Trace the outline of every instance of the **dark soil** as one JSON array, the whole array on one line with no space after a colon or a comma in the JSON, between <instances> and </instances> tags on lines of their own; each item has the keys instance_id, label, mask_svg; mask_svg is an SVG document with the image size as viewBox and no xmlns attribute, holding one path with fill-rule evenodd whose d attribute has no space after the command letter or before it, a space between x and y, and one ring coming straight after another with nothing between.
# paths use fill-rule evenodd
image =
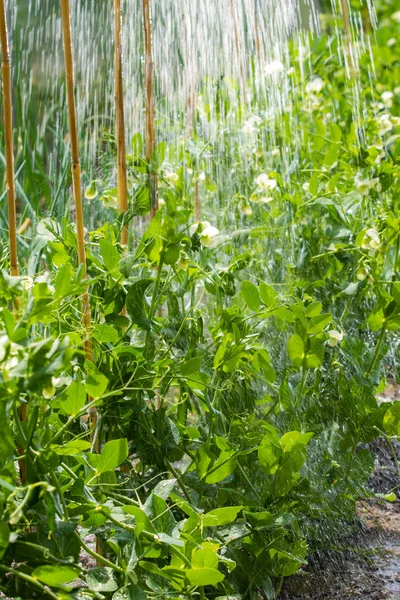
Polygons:
<instances>
[{"instance_id":1,"label":"dark soil","mask_svg":"<svg viewBox=\"0 0 400 600\"><path fill-rule=\"evenodd\" d=\"M310 557L308 566L294 576L286 580L279 598L285 600L400 600L400 499L390 503L379 499L367 499L359 502L358 509L360 528L351 538L337 542L337 547L331 547ZM385 440L379 440L370 446L376 457L374 470L367 486L376 494L385 494L393 490L398 497L400 490L400 482L398 465L394 453L400 461L400 444L394 441L392 449Z\"/></svg>"}]
</instances>

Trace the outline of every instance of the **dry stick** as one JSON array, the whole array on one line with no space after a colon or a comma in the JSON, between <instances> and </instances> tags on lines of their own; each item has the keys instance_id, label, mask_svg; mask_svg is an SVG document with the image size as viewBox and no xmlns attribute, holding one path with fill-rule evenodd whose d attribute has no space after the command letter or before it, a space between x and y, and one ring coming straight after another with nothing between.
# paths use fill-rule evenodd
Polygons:
<instances>
[{"instance_id":1,"label":"dry stick","mask_svg":"<svg viewBox=\"0 0 400 600\"><path fill-rule=\"evenodd\" d=\"M84 234L81 177L81 171L79 155L76 115L74 92L74 80L72 46L70 18L70 7L69 0L61 0L61 10L65 60L70 136L72 167L73 189L75 203L78 255L78 260L79 264L83 270L83 276L86 277L86 254ZM91 317L89 297L87 289L82 296L83 319L83 323L86 335L84 346L85 356L86 360L93 361L92 343L89 336L91 324ZM96 427L98 419L98 415L96 407L91 407L89 411L90 428L93 442ZM88 398L89 403L92 400Z\"/></svg>"},{"instance_id":2,"label":"dry stick","mask_svg":"<svg viewBox=\"0 0 400 600\"><path fill-rule=\"evenodd\" d=\"M12 104L11 87L11 65L9 49L5 5L4 0L0 0L0 31L2 54L2 76L4 116L5 155L6 165L6 173L8 204L8 219L9 235L10 257L10 273L13 277L19 275L17 252L16 202L13 145ZM19 461L20 480L23 485L26 481L26 463L24 459ZM25 404L20 406L18 412L20 421L27 421L27 407ZM19 453L23 455L23 448L18 448Z\"/></svg>"},{"instance_id":3,"label":"dry stick","mask_svg":"<svg viewBox=\"0 0 400 600\"><path fill-rule=\"evenodd\" d=\"M126 162L125 120L124 109L123 84L122 50L121 27L121 0L114 0L114 66L115 88L116 123L117 145L118 190L119 211L125 213L128 209L127 169ZM121 245L128 246L128 228L125 226L122 231L121 236Z\"/></svg>"},{"instance_id":4,"label":"dry stick","mask_svg":"<svg viewBox=\"0 0 400 600\"><path fill-rule=\"evenodd\" d=\"M350 18L349 13L348 0L341 0L341 6L344 25L345 36L346 44L346 50L348 58L349 64L349 69L351 77L354 77L355 73L355 68L354 61L352 56L351 47L351 43L352 37L351 33Z\"/></svg>"},{"instance_id":5,"label":"dry stick","mask_svg":"<svg viewBox=\"0 0 400 600\"><path fill-rule=\"evenodd\" d=\"M5 6L4 0L0 0L0 30L2 53L2 76L3 90L4 112L4 125L5 147L8 207L9 242L10 248L10 272L11 276L19 276L17 252L16 202L14 174L13 137L12 110L11 87L11 66L9 50Z\"/></svg>"},{"instance_id":6,"label":"dry stick","mask_svg":"<svg viewBox=\"0 0 400 600\"><path fill-rule=\"evenodd\" d=\"M151 159L155 146L155 104L154 99L153 76L152 36L150 0L143 0L143 20L144 32L145 54L145 88L146 110L146 162L150 165ZM156 173L150 172L150 194L151 218L153 218L158 209L157 184L157 178Z\"/></svg>"}]
</instances>

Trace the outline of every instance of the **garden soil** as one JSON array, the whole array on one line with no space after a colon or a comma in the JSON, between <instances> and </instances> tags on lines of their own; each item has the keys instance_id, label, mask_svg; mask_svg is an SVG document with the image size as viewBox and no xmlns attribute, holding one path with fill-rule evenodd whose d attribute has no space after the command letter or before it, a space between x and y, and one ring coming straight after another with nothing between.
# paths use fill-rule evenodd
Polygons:
<instances>
[{"instance_id":1,"label":"garden soil","mask_svg":"<svg viewBox=\"0 0 400 600\"><path fill-rule=\"evenodd\" d=\"M279 599L286 600L400 600L400 499L390 502L377 499L365 499L358 503L359 526L356 533L352 533L350 538L338 540L336 546L320 550L309 558L309 564L296 575L286 580ZM370 490L382 495L393 489L399 498L400 482L398 463L400 459L400 444L394 443L392 449L384 439L374 443L371 448L376 456L375 467L369 482Z\"/></svg>"}]
</instances>

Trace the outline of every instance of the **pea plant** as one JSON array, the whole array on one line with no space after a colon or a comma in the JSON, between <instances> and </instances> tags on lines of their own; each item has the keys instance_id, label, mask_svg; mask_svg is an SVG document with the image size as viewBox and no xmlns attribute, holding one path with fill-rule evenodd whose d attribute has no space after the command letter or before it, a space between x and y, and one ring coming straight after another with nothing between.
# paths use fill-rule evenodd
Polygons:
<instances>
[{"instance_id":1,"label":"pea plant","mask_svg":"<svg viewBox=\"0 0 400 600\"><path fill-rule=\"evenodd\" d=\"M141 135L136 134L126 157L130 203L129 212L118 214L116 188L107 175L87 184L86 201L111 217L88 232L85 271L79 262L76 229L69 219L41 219L31 237L26 236L27 251L19 277L8 276L9 252L6 246L1 256L0 290L0 590L7 598L102 599L162 599L271 600L278 596L284 579L306 566L310 551L324 545L335 526L353 523L357 498L370 494L365 485L375 463L369 444L376 438L400 436L400 404L377 400L388 379L397 379L400 302L399 256L400 242L400 89L397 85L400 49L392 44L389 56L386 43L399 33L399 22L382 2L382 20L373 50L378 83L372 86L367 60L360 68L362 114L354 113L354 91L338 58L336 35L329 30L321 39L310 40L309 57L293 42L291 76L295 113L276 126L275 146L267 145L264 133L269 118L255 98L236 115L237 136L207 138L209 113L200 109L191 141L162 139L147 160ZM227 97L221 119L232 118L227 81L210 86L208 93ZM159 210L148 220L154 173L157 177ZM82 322L86 290L90 295L91 327ZM301 135L286 135L294 123L301 124ZM120 241L125 227L131 232L128 247ZM93 348L92 360L88 359L87 343Z\"/></svg>"}]
</instances>

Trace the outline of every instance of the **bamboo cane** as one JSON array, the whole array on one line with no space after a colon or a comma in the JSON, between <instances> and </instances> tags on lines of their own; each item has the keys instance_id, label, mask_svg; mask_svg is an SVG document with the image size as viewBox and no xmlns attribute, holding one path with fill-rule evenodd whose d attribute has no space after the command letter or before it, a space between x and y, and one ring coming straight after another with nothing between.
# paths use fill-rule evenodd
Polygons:
<instances>
[{"instance_id":1,"label":"bamboo cane","mask_svg":"<svg viewBox=\"0 0 400 600\"><path fill-rule=\"evenodd\" d=\"M84 277L86 277L86 254L84 233L81 176L81 170L79 154L76 113L74 93L74 80L72 46L70 15L70 5L69 0L61 0L61 5L62 27L63 31L65 66L67 89L68 106L71 152L71 163L76 216L78 259L79 264L83 270ZM91 317L89 297L87 289L82 296L83 322L86 336L84 346L85 358L91 362L93 358L92 343L90 339L89 334L91 323ZM93 440L98 418L97 409L93 406L89 412L89 421Z\"/></svg>"},{"instance_id":2,"label":"bamboo cane","mask_svg":"<svg viewBox=\"0 0 400 600\"><path fill-rule=\"evenodd\" d=\"M8 216L10 259L10 273L13 277L19 275L17 252L16 202L13 145L12 104L11 85L11 65L9 49L5 5L4 0L0 0L0 31L2 54L2 79L4 114L4 127L7 192L8 202ZM26 481L26 464L25 460L19 460L19 464L20 480L23 485ZM20 421L23 422L27 420L27 406L24 404L19 407L18 412ZM23 448L18 448L19 453L23 454Z\"/></svg>"},{"instance_id":3,"label":"bamboo cane","mask_svg":"<svg viewBox=\"0 0 400 600\"><path fill-rule=\"evenodd\" d=\"M152 35L151 18L151 11L150 0L143 0L143 19L144 33L145 55L145 88L146 110L146 161L150 164L152 155L155 148L155 105L154 98L153 75ZM151 217L152 219L158 209L157 184L157 178L156 173L150 172L150 195Z\"/></svg>"},{"instance_id":4,"label":"bamboo cane","mask_svg":"<svg viewBox=\"0 0 400 600\"><path fill-rule=\"evenodd\" d=\"M126 162L125 120L124 109L123 84L123 79L121 25L121 0L114 0L114 66L115 88L116 123L117 145L118 190L118 199L120 212L126 212L128 208L127 171ZM128 228L125 226L122 231L121 236L121 241L122 245L128 245Z\"/></svg>"},{"instance_id":5,"label":"bamboo cane","mask_svg":"<svg viewBox=\"0 0 400 600\"><path fill-rule=\"evenodd\" d=\"M10 258L10 272L11 276L18 276L19 272L17 254L17 237L16 214L16 202L14 172L13 137L12 110L11 85L11 65L9 49L5 7L5 0L0 0L0 30L2 53L2 82L3 86L4 120L5 152L8 205L8 215Z\"/></svg>"}]
</instances>

